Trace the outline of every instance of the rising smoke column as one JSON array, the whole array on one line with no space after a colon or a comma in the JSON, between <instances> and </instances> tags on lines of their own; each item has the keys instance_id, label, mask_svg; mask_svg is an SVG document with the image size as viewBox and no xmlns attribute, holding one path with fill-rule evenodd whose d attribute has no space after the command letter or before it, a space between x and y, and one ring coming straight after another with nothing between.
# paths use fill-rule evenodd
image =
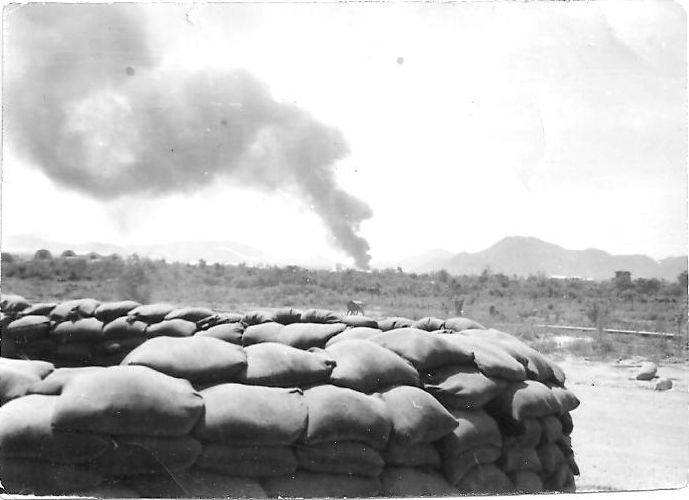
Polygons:
<instances>
[{"instance_id":1,"label":"rising smoke column","mask_svg":"<svg viewBox=\"0 0 689 500\"><path fill-rule=\"evenodd\" d=\"M320 123L301 108L275 101L264 84L244 70L183 73L169 73L160 68L161 55L152 48L139 5L25 5L6 14L6 139L59 184L107 201L126 195L157 196L196 189L222 179L268 191L279 189L294 192L318 213L334 237L337 245L351 255L359 268L369 267L368 242L357 234L361 222L372 215L370 208L338 187L333 170L335 162L349 154L347 143L339 130Z\"/></svg>"}]
</instances>

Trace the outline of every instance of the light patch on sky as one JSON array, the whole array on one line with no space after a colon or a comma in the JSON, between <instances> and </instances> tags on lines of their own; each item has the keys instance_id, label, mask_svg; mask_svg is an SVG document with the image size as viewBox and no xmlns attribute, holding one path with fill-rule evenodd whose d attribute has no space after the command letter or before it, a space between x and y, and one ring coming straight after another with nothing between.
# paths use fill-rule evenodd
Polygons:
<instances>
[{"instance_id":1,"label":"light patch on sky","mask_svg":"<svg viewBox=\"0 0 689 500\"><path fill-rule=\"evenodd\" d=\"M644 253L657 258L687 253L686 11L673 1L633 0L596 2L473 2L450 4L166 4L142 5L137 15L145 21L151 53L161 61L154 70L169 75L244 69L266 85L275 101L297 105L320 122L341 130L351 153L334 164L335 178L342 189L370 206L373 216L363 219L358 234L367 239L373 261L387 261L441 248L456 252L480 250L509 235L532 235L574 250L594 247L618 254ZM235 240L285 255L321 254L343 259L326 224L289 187L268 192L219 177L211 184L158 197L127 196L102 200L49 180L32 160L4 140L2 235L30 234L72 242L148 243L186 240ZM125 165L130 161L126 122L127 102L103 88L100 93L84 97L68 122L77 129L94 129L86 157L97 157L110 142L113 165ZM86 110L100 109L111 118L106 128ZM6 66L6 78L22 77Z\"/></svg>"}]
</instances>

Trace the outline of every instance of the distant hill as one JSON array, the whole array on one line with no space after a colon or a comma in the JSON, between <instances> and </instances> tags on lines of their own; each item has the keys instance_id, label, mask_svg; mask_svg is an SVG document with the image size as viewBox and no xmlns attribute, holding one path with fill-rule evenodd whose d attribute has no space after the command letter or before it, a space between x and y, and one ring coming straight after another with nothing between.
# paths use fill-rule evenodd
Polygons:
<instances>
[{"instance_id":1,"label":"distant hill","mask_svg":"<svg viewBox=\"0 0 689 500\"><path fill-rule=\"evenodd\" d=\"M488 268L493 272L501 272L508 275L528 276L541 273L550 276L582 277L587 279L604 280L613 278L615 271L623 270L630 271L633 278L658 278L674 281L681 272L687 269L687 257L671 257L657 261L645 255L612 255L599 249L568 250L560 246L532 237L513 236L505 238L487 249L474 253L463 252L449 257L436 250L438 258L433 259L431 253L398 262L403 270L411 272L424 272L443 269L454 275L470 274L479 274Z\"/></svg>"}]
</instances>

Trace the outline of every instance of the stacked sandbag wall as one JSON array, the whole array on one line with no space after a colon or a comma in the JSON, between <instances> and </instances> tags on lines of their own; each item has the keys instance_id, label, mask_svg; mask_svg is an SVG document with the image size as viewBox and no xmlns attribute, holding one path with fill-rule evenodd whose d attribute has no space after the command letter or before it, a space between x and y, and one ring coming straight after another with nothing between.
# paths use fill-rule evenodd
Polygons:
<instances>
[{"instance_id":1,"label":"stacked sandbag wall","mask_svg":"<svg viewBox=\"0 0 689 500\"><path fill-rule=\"evenodd\" d=\"M8 493L74 494L90 496L197 497L288 497L455 496L465 493L573 491L577 469L571 446L572 419L569 413L579 402L564 386L565 376L557 366L515 338L464 318L411 320L404 318L373 319L316 309L301 311L288 308L271 312L217 313L205 308L179 308L164 304L106 303L85 299L55 304L33 304L15 298L3 301L2 357L0 363L0 478Z\"/></svg>"}]
</instances>

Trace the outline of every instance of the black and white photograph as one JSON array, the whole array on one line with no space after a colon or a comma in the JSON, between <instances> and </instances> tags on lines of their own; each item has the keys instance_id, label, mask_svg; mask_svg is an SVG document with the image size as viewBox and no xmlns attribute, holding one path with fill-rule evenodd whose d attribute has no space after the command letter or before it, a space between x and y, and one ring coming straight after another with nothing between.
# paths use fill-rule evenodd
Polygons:
<instances>
[{"instance_id":1,"label":"black and white photograph","mask_svg":"<svg viewBox=\"0 0 689 500\"><path fill-rule=\"evenodd\" d=\"M689 481L688 182L687 4L680 0L291 1L214 2L3 2L0 317L0 495L9 498L414 498L614 492L680 494Z\"/></svg>"}]
</instances>

